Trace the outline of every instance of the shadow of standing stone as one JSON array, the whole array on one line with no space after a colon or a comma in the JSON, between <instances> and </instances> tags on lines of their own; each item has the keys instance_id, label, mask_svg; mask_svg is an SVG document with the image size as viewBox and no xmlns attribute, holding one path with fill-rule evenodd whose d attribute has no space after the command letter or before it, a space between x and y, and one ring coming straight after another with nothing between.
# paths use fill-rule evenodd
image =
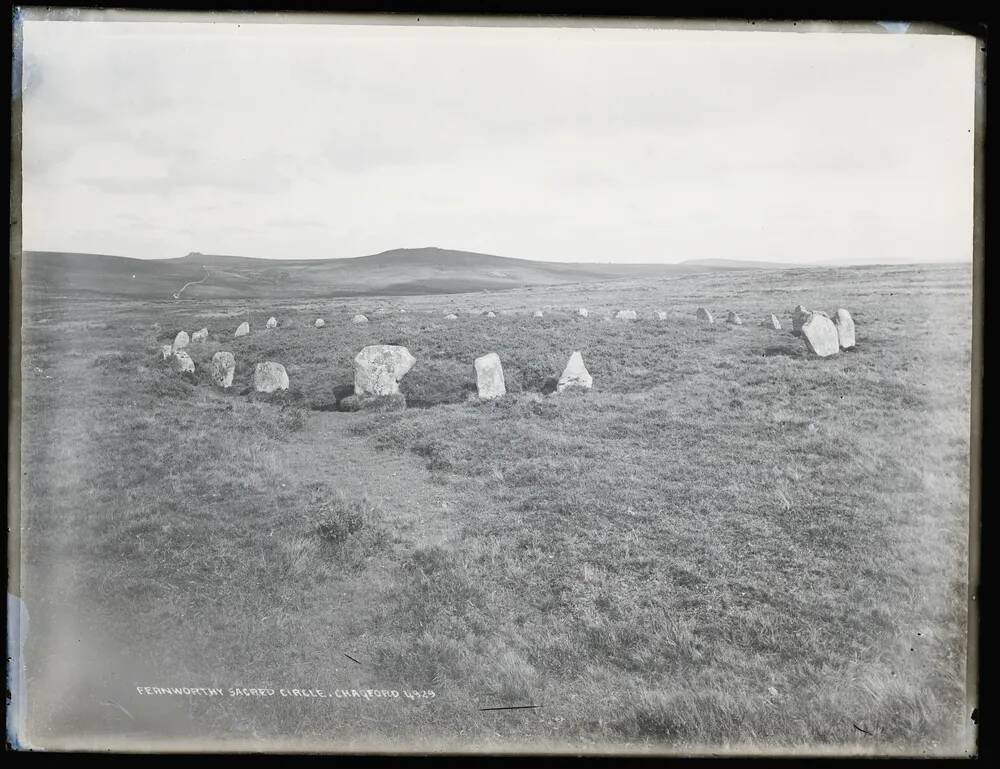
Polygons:
<instances>
[{"instance_id":1,"label":"shadow of standing stone","mask_svg":"<svg viewBox=\"0 0 1000 769\"><path fill-rule=\"evenodd\" d=\"M339 406L340 402L345 398L355 394L355 388L353 382L338 385L333 388L333 394L336 402Z\"/></svg>"},{"instance_id":2,"label":"shadow of standing stone","mask_svg":"<svg viewBox=\"0 0 1000 769\"><path fill-rule=\"evenodd\" d=\"M405 396L400 392L382 396L364 395L352 395L342 398L338 403L339 410L350 412L388 412L404 410L407 405Z\"/></svg>"}]
</instances>

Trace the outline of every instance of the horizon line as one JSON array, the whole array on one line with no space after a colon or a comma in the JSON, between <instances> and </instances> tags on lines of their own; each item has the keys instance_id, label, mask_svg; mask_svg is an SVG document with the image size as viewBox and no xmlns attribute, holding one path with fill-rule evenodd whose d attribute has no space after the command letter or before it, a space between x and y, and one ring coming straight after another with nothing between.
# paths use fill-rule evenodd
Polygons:
<instances>
[{"instance_id":1,"label":"horizon line","mask_svg":"<svg viewBox=\"0 0 1000 769\"><path fill-rule=\"evenodd\" d=\"M773 264L786 266L790 268L871 266L911 264L961 264L967 261L962 259L930 261L833 262L829 261L810 263L735 257L707 257L668 262L664 261L649 262L643 261L557 261L506 256L484 252L436 246L418 246L414 247L399 247L357 256L332 256L281 258L235 254L211 253L192 251L180 256L162 257L146 257L84 251L71 251L21 247L21 254L42 253L85 256L98 256L156 262L179 260L194 256L217 257L274 262L333 261L343 261L366 258L395 252L418 251L439 251L460 253L543 264L569 265L678 266L686 264L700 264L716 262L744 262L748 264ZM970 256L968 263L973 263Z\"/></svg>"}]
</instances>

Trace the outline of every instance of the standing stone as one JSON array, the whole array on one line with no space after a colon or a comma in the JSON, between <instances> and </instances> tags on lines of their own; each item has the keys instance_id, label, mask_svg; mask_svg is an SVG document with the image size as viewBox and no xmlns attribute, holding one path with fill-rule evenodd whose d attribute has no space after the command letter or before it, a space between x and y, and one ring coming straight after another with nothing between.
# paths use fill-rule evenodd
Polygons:
<instances>
[{"instance_id":1,"label":"standing stone","mask_svg":"<svg viewBox=\"0 0 1000 769\"><path fill-rule=\"evenodd\" d=\"M357 324L365 324L369 322L367 317L362 314L356 314L352 319L352 323Z\"/></svg>"},{"instance_id":2,"label":"standing stone","mask_svg":"<svg viewBox=\"0 0 1000 769\"><path fill-rule=\"evenodd\" d=\"M801 335L801 330L802 326L806 321L810 315L810 311L800 304L791 312L792 322L792 330L794 335Z\"/></svg>"},{"instance_id":3,"label":"standing stone","mask_svg":"<svg viewBox=\"0 0 1000 769\"><path fill-rule=\"evenodd\" d=\"M505 381L500 358L496 353L489 353L474 360L474 367L476 372L478 393L481 399L491 399L506 395Z\"/></svg>"},{"instance_id":4,"label":"standing stone","mask_svg":"<svg viewBox=\"0 0 1000 769\"><path fill-rule=\"evenodd\" d=\"M172 345L172 352L176 352L188 346L190 340L186 331L179 331L177 334Z\"/></svg>"},{"instance_id":5,"label":"standing stone","mask_svg":"<svg viewBox=\"0 0 1000 769\"><path fill-rule=\"evenodd\" d=\"M592 387L592 378L585 366L580 351L575 351L571 356L557 384L557 391L561 392L571 387L578 387L589 389Z\"/></svg>"},{"instance_id":6,"label":"standing stone","mask_svg":"<svg viewBox=\"0 0 1000 769\"><path fill-rule=\"evenodd\" d=\"M703 307L699 307L696 313L696 317L701 320L707 321L709 323L714 323L714 319L711 313L707 309Z\"/></svg>"},{"instance_id":7,"label":"standing stone","mask_svg":"<svg viewBox=\"0 0 1000 769\"><path fill-rule=\"evenodd\" d=\"M445 314L444 319L451 320L456 320L458 316L453 313L450 313L446 315Z\"/></svg>"},{"instance_id":8,"label":"standing stone","mask_svg":"<svg viewBox=\"0 0 1000 769\"><path fill-rule=\"evenodd\" d=\"M533 317L538 318L539 318L543 317L544 313L540 310L536 310L533 314Z\"/></svg>"},{"instance_id":9,"label":"standing stone","mask_svg":"<svg viewBox=\"0 0 1000 769\"><path fill-rule=\"evenodd\" d=\"M633 310L619 310L616 314L616 319L623 320L637 320L637 313Z\"/></svg>"},{"instance_id":10,"label":"standing stone","mask_svg":"<svg viewBox=\"0 0 1000 769\"><path fill-rule=\"evenodd\" d=\"M322 318L317 318L314 323L314 327L317 328L323 328L325 325L325 320Z\"/></svg>"},{"instance_id":11,"label":"standing stone","mask_svg":"<svg viewBox=\"0 0 1000 769\"><path fill-rule=\"evenodd\" d=\"M587 308L581 308L583 307L579 308L577 313L580 317L584 317L585 318L589 316L589 312L588 312Z\"/></svg>"},{"instance_id":12,"label":"standing stone","mask_svg":"<svg viewBox=\"0 0 1000 769\"><path fill-rule=\"evenodd\" d=\"M176 371L183 372L194 373L195 369L195 366L193 361L187 352L183 350L178 350L173 355L172 363L173 367Z\"/></svg>"},{"instance_id":13,"label":"standing stone","mask_svg":"<svg viewBox=\"0 0 1000 769\"><path fill-rule=\"evenodd\" d=\"M253 385L256 392L271 393L278 389L287 390L289 385L289 381L284 365L274 362L264 362L256 364L253 376Z\"/></svg>"},{"instance_id":14,"label":"standing stone","mask_svg":"<svg viewBox=\"0 0 1000 769\"><path fill-rule=\"evenodd\" d=\"M229 388L232 384L235 367L235 358L233 354L229 352L221 351L213 354L211 377L214 384L223 388Z\"/></svg>"},{"instance_id":15,"label":"standing stone","mask_svg":"<svg viewBox=\"0 0 1000 769\"><path fill-rule=\"evenodd\" d=\"M726 322L730 324L737 325L742 325L742 320L738 314L733 311L729 311L728 313Z\"/></svg>"},{"instance_id":16,"label":"standing stone","mask_svg":"<svg viewBox=\"0 0 1000 769\"><path fill-rule=\"evenodd\" d=\"M656 319L660 320L662 321L667 319L667 313L664 311L656 311L655 314Z\"/></svg>"},{"instance_id":17,"label":"standing stone","mask_svg":"<svg viewBox=\"0 0 1000 769\"><path fill-rule=\"evenodd\" d=\"M415 364L416 360L406 347L397 345L370 345L362 349L354 358L355 382L355 394L359 396L366 395L384 396L399 393L399 381Z\"/></svg>"},{"instance_id":18,"label":"standing stone","mask_svg":"<svg viewBox=\"0 0 1000 769\"><path fill-rule=\"evenodd\" d=\"M278 324L276 318L272 316L267 320L266 324L266 328L276 328Z\"/></svg>"},{"instance_id":19,"label":"standing stone","mask_svg":"<svg viewBox=\"0 0 1000 769\"><path fill-rule=\"evenodd\" d=\"M233 337L240 337L248 335L250 332L250 327L248 322L244 321L237 329Z\"/></svg>"},{"instance_id":20,"label":"standing stone","mask_svg":"<svg viewBox=\"0 0 1000 769\"><path fill-rule=\"evenodd\" d=\"M162 359L166 361L172 357L174 351L173 350L172 345L162 345L161 348Z\"/></svg>"},{"instance_id":21,"label":"standing stone","mask_svg":"<svg viewBox=\"0 0 1000 769\"><path fill-rule=\"evenodd\" d=\"M202 328L202 329L193 333L191 337L192 342L202 342L208 339L208 328Z\"/></svg>"},{"instance_id":22,"label":"standing stone","mask_svg":"<svg viewBox=\"0 0 1000 769\"><path fill-rule=\"evenodd\" d=\"M812 312L802 325L800 330L810 350L819 357L824 357L835 354L839 351L839 341L836 325L827 317L817 312Z\"/></svg>"},{"instance_id":23,"label":"standing stone","mask_svg":"<svg viewBox=\"0 0 1000 769\"><path fill-rule=\"evenodd\" d=\"M781 330L781 325L779 320L776 315L770 314L769 318L765 319L763 325L771 328L774 330Z\"/></svg>"},{"instance_id":24,"label":"standing stone","mask_svg":"<svg viewBox=\"0 0 1000 769\"><path fill-rule=\"evenodd\" d=\"M834 320L838 335L839 342L839 346L844 349L848 349L855 346L855 327L853 319L850 313L845 309L839 308L836 313Z\"/></svg>"}]
</instances>

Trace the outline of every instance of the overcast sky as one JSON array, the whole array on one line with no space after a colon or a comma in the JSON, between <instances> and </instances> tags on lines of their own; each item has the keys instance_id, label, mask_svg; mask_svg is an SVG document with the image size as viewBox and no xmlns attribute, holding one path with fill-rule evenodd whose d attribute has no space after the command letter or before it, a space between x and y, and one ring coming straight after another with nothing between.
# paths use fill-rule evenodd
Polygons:
<instances>
[{"instance_id":1,"label":"overcast sky","mask_svg":"<svg viewBox=\"0 0 1000 769\"><path fill-rule=\"evenodd\" d=\"M146 258L177 257L192 251L274 258L352 257L400 247L436 246L551 261L673 262L694 258L739 258L794 262L971 261L975 41L971 38L905 34L786 34L773 32L260 24L24 21L23 34L23 240L25 249L108 253Z\"/></svg>"}]
</instances>

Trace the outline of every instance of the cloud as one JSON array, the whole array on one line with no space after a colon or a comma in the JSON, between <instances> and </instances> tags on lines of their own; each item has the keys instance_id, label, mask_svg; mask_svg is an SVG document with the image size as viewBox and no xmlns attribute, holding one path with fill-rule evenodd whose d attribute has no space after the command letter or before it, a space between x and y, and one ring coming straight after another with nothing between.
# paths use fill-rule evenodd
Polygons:
<instances>
[{"instance_id":1,"label":"cloud","mask_svg":"<svg viewBox=\"0 0 1000 769\"><path fill-rule=\"evenodd\" d=\"M135 173L134 167L123 173L111 170L100 176L89 177L82 180L84 184L102 192L114 195L150 195L164 197L186 194L193 189L221 192L233 192L243 195L275 195L288 189L292 182L290 177L272 165L269 157L259 155L253 158L237 159L215 159L200 157L195 153L190 156L174 157L164 173L156 173L145 175Z\"/></svg>"},{"instance_id":2,"label":"cloud","mask_svg":"<svg viewBox=\"0 0 1000 769\"><path fill-rule=\"evenodd\" d=\"M971 212L972 40L947 36L680 32L641 30L438 28L384 26L61 22L26 21L24 58L24 235L27 246L167 256L194 250L266 256L352 256L401 246L450 243L453 247L561 260L668 259L768 251L767 258L799 261L810 239L809 256L851 251L861 260L882 258L886 241L920 259L966 256Z\"/></svg>"}]
</instances>

